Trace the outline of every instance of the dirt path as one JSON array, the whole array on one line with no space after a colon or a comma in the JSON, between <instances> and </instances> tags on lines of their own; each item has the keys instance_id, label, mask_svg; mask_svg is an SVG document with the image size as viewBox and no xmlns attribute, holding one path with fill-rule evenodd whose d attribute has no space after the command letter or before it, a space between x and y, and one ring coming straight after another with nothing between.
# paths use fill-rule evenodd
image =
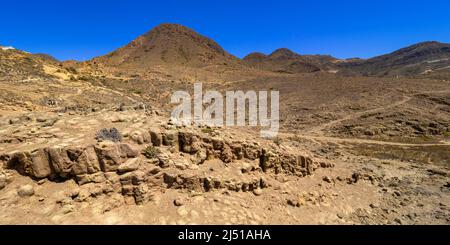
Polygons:
<instances>
[{"instance_id":1,"label":"dirt path","mask_svg":"<svg viewBox=\"0 0 450 245\"><path fill-rule=\"evenodd\" d=\"M374 140L367 139L347 138L342 138L323 136L303 135L299 134L285 133L279 133L279 135L289 137L297 137L310 140L322 142L342 143L361 144L371 144L382 145L401 146L410 147L421 146L425 147L436 146L450 146L450 142L444 141L440 143L436 143L428 144L430 143L419 144L421 143L415 144L409 143L393 142Z\"/></svg>"},{"instance_id":2,"label":"dirt path","mask_svg":"<svg viewBox=\"0 0 450 245\"><path fill-rule=\"evenodd\" d=\"M416 96L428 94L450 93L450 90L443 90L441 91L427 91L413 94L409 96L404 95L403 99L394 103L376 108L371 109L359 112L353 113L343 117L318 126L311 129L306 132L306 134L280 133L278 134L287 137L297 137L314 141L323 142L331 142L340 144L344 143L359 144L369 144L384 145L399 146L410 147L421 146L425 147L436 146L450 146L450 141L442 141L439 143L422 143L424 144L417 143L417 144L397 142L392 142L376 140L365 139L351 138L342 138L327 136L324 135L324 130L344 121L355 119L365 114L378 112L383 111L400 106L408 102Z\"/></svg>"},{"instance_id":3,"label":"dirt path","mask_svg":"<svg viewBox=\"0 0 450 245\"><path fill-rule=\"evenodd\" d=\"M420 95L431 94L446 93L450 93L450 90L445 90L441 91L427 91L413 94L409 96L404 95L403 99L397 102L384 106L359 112L353 113L339 119L331 121L327 123L320 125L309 130L308 133L316 134L320 135L324 135L323 131L327 128L329 128L341 122L353 119L355 119L365 114L378 112L383 111L400 106L408 102L416 96Z\"/></svg>"},{"instance_id":4,"label":"dirt path","mask_svg":"<svg viewBox=\"0 0 450 245\"><path fill-rule=\"evenodd\" d=\"M374 113L385 110L393 108L401 105L411 100L413 98L404 96L406 97L400 101L397 102L389 105L376 108L363 111L351 114L348 115L344 117L318 126L313 128L309 131L311 133L323 135L323 130L339 123L345 121L357 118L365 114L370 113Z\"/></svg>"}]
</instances>

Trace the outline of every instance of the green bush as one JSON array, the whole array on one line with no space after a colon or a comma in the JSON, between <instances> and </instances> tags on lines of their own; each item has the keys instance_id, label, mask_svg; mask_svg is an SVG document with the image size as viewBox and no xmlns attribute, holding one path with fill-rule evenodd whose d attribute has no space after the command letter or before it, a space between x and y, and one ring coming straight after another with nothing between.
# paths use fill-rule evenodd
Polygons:
<instances>
[{"instance_id":1,"label":"green bush","mask_svg":"<svg viewBox=\"0 0 450 245\"><path fill-rule=\"evenodd\" d=\"M215 131L211 128L203 128L201 131L206 134L212 135Z\"/></svg>"},{"instance_id":2,"label":"green bush","mask_svg":"<svg viewBox=\"0 0 450 245\"><path fill-rule=\"evenodd\" d=\"M73 67L67 67L66 70L74 74L77 74L78 73L76 69Z\"/></svg>"},{"instance_id":3,"label":"green bush","mask_svg":"<svg viewBox=\"0 0 450 245\"><path fill-rule=\"evenodd\" d=\"M280 146L282 142L281 138L277 137L276 136L273 140L274 143L278 146Z\"/></svg>"},{"instance_id":4,"label":"green bush","mask_svg":"<svg viewBox=\"0 0 450 245\"><path fill-rule=\"evenodd\" d=\"M160 152L161 151L157 148L153 146L149 146L145 148L142 152L142 153L146 158L151 159L156 158L157 156Z\"/></svg>"},{"instance_id":5,"label":"green bush","mask_svg":"<svg viewBox=\"0 0 450 245\"><path fill-rule=\"evenodd\" d=\"M89 77L84 76L80 76L79 78L78 76L78 80L85 81L89 81Z\"/></svg>"}]
</instances>

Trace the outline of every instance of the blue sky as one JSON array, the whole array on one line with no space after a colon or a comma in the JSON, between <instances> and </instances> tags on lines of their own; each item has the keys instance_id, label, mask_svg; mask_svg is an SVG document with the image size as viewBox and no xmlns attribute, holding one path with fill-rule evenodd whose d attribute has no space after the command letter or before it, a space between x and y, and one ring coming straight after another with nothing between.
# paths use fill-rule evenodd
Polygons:
<instances>
[{"instance_id":1,"label":"blue sky","mask_svg":"<svg viewBox=\"0 0 450 245\"><path fill-rule=\"evenodd\" d=\"M0 20L0 45L11 46L34 53L47 53L61 60L75 59L84 60L107 53L127 43L160 23L177 23L185 25L215 40L229 52L241 58L252 51L268 53L280 47L286 47L301 54L330 54L339 58L361 57L366 58L386 53L408 45L423 41L432 40L450 43L450 1L442 0L419 1L415 0L387 0L360 1L352 0L330 1L299 1L276 0L272 1L204 0L178 1L174 0L154 1L142 1L130 0L126 1L102 0L55 1L45 0L35 1L13 0L2 0Z\"/></svg>"}]
</instances>

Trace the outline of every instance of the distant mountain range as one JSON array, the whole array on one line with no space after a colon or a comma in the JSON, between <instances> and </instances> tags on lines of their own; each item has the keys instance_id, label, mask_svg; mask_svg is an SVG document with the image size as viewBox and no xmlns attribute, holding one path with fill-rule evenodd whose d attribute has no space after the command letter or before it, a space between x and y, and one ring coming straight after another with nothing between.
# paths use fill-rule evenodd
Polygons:
<instances>
[{"instance_id":1,"label":"distant mountain range","mask_svg":"<svg viewBox=\"0 0 450 245\"><path fill-rule=\"evenodd\" d=\"M106 55L92 59L86 63L115 69L132 70L140 70L152 67L187 67L191 69L206 69L214 71L218 66L222 72L224 68L231 67L235 69L251 69L277 73L297 74L302 73L327 72L353 76L423 76L437 74L450 74L450 44L435 42L424 42L407 47L388 54L368 59L352 59L344 60L335 58L329 55L301 55L285 48L281 48L268 55L256 52L248 55L242 59L237 58L224 50L221 46L211 39L197 33L193 30L178 24L162 24L132 41L128 44ZM57 60L47 55L39 54L39 58L52 62L57 62ZM3 52L9 51L13 48L1 47Z\"/></svg>"},{"instance_id":2,"label":"distant mountain range","mask_svg":"<svg viewBox=\"0 0 450 245\"><path fill-rule=\"evenodd\" d=\"M352 72L369 76L386 76L409 75L413 75L426 74L447 69L450 70L450 44L435 42L423 42L396 51L389 54L384 55L365 60L359 60L348 62L343 62L340 66L345 72L352 73Z\"/></svg>"}]
</instances>

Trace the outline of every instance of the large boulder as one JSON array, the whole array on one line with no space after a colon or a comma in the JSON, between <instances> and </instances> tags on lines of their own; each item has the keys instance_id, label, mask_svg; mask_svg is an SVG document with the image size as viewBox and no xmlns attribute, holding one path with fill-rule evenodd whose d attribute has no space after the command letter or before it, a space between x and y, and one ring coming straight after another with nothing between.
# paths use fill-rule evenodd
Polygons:
<instances>
[{"instance_id":1,"label":"large boulder","mask_svg":"<svg viewBox=\"0 0 450 245\"><path fill-rule=\"evenodd\" d=\"M139 168L141 161L141 159L139 158L131 158L133 159L129 159L120 165L118 169L118 172L121 173L131 172L136 170Z\"/></svg>"},{"instance_id":2,"label":"large boulder","mask_svg":"<svg viewBox=\"0 0 450 245\"><path fill-rule=\"evenodd\" d=\"M52 173L52 169L50 165L50 161L48 152L44 149L39 149L31 153L31 176L40 179L50 177Z\"/></svg>"},{"instance_id":3,"label":"large boulder","mask_svg":"<svg viewBox=\"0 0 450 245\"><path fill-rule=\"evenodd\" d=\"M144 144L145 142L146 144L145 139L143 133L139 131L136 131L132 133L130 137L134 142L140 145Z\"/></svg>"},{"instance_id":4,"label":"large boulder","mask_svg":"<svg viewBox=\"0 0 450 245\"><path fill-rule=\"evenodd\" d=\"M69 157L66 150L62 148L48 148L48 153L50 160L50 162L54 171L59 177L63 178L67 178L70 176L74 163Z\"/></svg>"},{"instance_id":5,"label":"large boulder","mask_svg":"<svg viewBox=\"0 0 450 245\"><path fill-rule=\"evenodd\" d=\"M198 136L190 132L179 132L179 147L181 151L186 153L193 154L197 153L202 147L202 142Z\"/></svg>"},{"instance_id":6,"label":"large boulder","mask_svg":"<svg viewBox=\"0 0 450 245\"><path fill-rule=\"evenodd\" d=\"M119 145L119 147L120 153L122 158L134 158L139 156L140 154L139 150L131 145L129 144L123 143Z\"/></svg>"},{"instance_id":7,"label":"large boulder","mask_svg":"<svg viewBox=\"0 0 450 245\"><path fill-rule=\"evenodd\" d=\"M93 146L88 146L88 147L84 149L78 157L76 162L72 167L72 174L75 175L92 174L100 171L101 169L99 161L97 157L96 152Z\"/></svg>"},{"instance_id":8,"label":"large boulder","mask_svg":"<svg viewBox=\"0 0 450 245\"><path fill-rule=\"evenodd\" d=\"M24 185L18 188L20 189L17 190L17 194L21 197L29 197L34 195L35 193L34 187L31 185Z\"/></svg>"},{"instance_id":9,"label":"large boulder","mask_svg":"<svg viewBox=\"0 0 450 245\"><path fill-rule=\"evenodd\" d=\"M243 149L243 153L244 157L251 160L255 160L260 158L262 153L262 152L261 148L255 145L251 144L243 144L242 149Z\"/></svg>"},{"instance_id":10,"label":"large boulder","mask_svg":"<svg viewBox=\"0 0 450 245\"><path fill-rule=\"evenodd\" d=\"M139 205L141 205L149 201L153 198L153 196L148 185L144 184L139 184L141 185L136 186L133 188L133 192L136 204Z\"/></svg>"},{"instance_id":11,"label":"large boulder","mask_svg":"<svg viewBox=\"0 0 450 245\"><path fill-rule=\"evenodd\" d=\"M119 167L122 162L122 160L118 145L114 143L109 142L105 142L97 146L95 146L95 150L97 154L100 164L102 171L107 172L113 172L117 171Z\"/></svg>"},{"instance_id":12,"label":"large boulder","mask_svg":"<svg viewBox=\"0 0 450 245\"><path fill-rule=\"evenodd\" d=\"M159 129L153 128L154 129L150 129L149 134L150 132L151 141L153 145L154 146L158 147L162 145L163 141L162 135Z\"/></svg>"},{"instance_id":13,"label":"large boulder","mask_svg":"<svg viewBox=\"0 0 450 245\"><path fill-rule=\"evenodd\" d=\"M220 159L225 163L229 163L233 161L234 155L232 151L232 150L228 144L224 144L222 149L221 150Z\"/></svg>"},{"instance_id":14,"label":"large boulder","mask_svg":"<svg viewBox=\"0 0 450 245\"><path fill-rule=\"evenodd\" d=\"M296 176L303 177L305 170L302 166L301 166L299 158L301 157L295 155L289 154L282 154L281 153L280 158L281 167L284 173L298 175Z\"/></svg>"},{"instance_id":15,"label":"large boulder","mask_svg":"<svg viewBox=\"0 0 450 245\"><path fill-rule=\"evenodd\" d=\"M91 174L77 175L76 178L78 185L84 185L90 183L103 183L107 181L105 174L106 173L100 172L97 173Z\"/></svg>"},{"instance_id":16,"label":"large boulder","mask_svg":"<svg viewBox=\"0 0 450 245\"><path fill-rule=\"evenodd\" d=\"M32 171L31 170L31 165L32 163L31 158L29 153L25 152L15 152L17 153L13 153L7 163L7 168L12 169L14 169L21 174L30 176Z\"/></svg>"},{"instance_id":17,"label":"large boulder","mask_svg":"<svg viewBox=\"0 0 450 245\"><path fill-rule=\"evenodd\" d=\"M176 146L178 143L178 131L174 130L171 130L164 132L162 136L163 144L163 145L168 146Z\"/></svg>"},{"instance_id":18,"label":"large boulder","mask_svg":"<svg viewBox=\"0 0 450 245\"><path fill-rule=\"evenodd\" d=\"M280 158L278 154L272 151L266 149L262 149L262 154L260 158L260 165L261 169L265 172L269 172L271 170L275 170L276 173L278 173L280 165Z\"/></svg>"},{"instance_id":19,"label":"large boulder","mask_svg":"<svg viewBox=\"0 0 450 245\"><path fill-rule=\"evenodd\" d=\"M241 144L237 143L234 143L230 145L232 152L237 160L242 160L244 158L244 154L243 147Z\"/></svg>"}]
</instances>

